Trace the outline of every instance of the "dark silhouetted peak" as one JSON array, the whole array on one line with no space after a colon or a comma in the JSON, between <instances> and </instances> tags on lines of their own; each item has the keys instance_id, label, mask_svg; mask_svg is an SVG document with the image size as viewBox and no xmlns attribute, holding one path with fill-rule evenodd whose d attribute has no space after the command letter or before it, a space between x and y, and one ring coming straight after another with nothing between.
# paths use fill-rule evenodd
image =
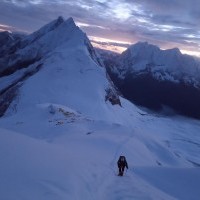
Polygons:
<instances>
[{"instance_id":1,"label":"dark silhouetted peak","mask_svg":"<svg viewBox=\"0 0 200 200\"><path fill-rule=\"evenodd\" d=\"M64 22L64 18L61 16L60 15L57 19L57 22L61 22L60 23Z\"/></svg>"},{"instance_id":2,"label":"dark silhouetted peak","mask_svg":"<svg viewBox=\"0 0 200 200\"><path fill-rule=\"evenodd\" d=\"M0 38L5 37L6 37L10 34L9 33L8 31L4 31L0 32Z\"/></svg>"},{"instance_id":3,"label":"dark silhouetted peak","mask_svg":"<svg viewBox=\"0 0 200 200\"><path fill-rule=\"evenodd\" d=\"M8 43L9 42L14 41L14 37L13 39L12 34L7 31L2 31L4 32L0 32L0 46L2 46Z\"/></svg>"}]
</instances>

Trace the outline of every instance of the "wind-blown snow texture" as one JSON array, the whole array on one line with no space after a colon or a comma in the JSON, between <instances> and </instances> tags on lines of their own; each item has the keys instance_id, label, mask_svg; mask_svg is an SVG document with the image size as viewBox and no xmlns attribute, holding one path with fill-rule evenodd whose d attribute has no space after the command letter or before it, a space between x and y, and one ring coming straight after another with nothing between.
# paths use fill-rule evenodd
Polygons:
<instances>
[{"instance_id":1,"label":"wind-blown snow texture","mask_svg":"<svg viewBox=\"0 0 200 200\"><path fill-rule=\"evenodd\" d=\"M20 55L26 55L28 48L31 52L30 58L40 54L40 59L25 67L16 69L11 75L3 76L0 80L3 84L1 88L6 88L16 80L20 79L17 92L0 121L0 198L8 200L32 199L43 200L72 199L103 200L129 199L148 200L173 200L177 199L188 200L198 200L200 194L198 186L200 183L199 160L200 144L200 121L180 117L168 118L151 115L141 110L126 100L120 97L120 104L111 105L113 101L106 101L107 90L111 90L112 94L108 99L114 96L118 98L114 88L88 40L84 33L75 25L72 19L66 20L59 18L25 39L27 47L19 48ZM124 177L117 177L117 158L122 154L127 157L129 168ZM28 71L32 71L23 79L19 78ZM39 64L43 66L35 71L34 67ZM38 51L38 44L41 48Z\"/></svg>"}]
</instances>

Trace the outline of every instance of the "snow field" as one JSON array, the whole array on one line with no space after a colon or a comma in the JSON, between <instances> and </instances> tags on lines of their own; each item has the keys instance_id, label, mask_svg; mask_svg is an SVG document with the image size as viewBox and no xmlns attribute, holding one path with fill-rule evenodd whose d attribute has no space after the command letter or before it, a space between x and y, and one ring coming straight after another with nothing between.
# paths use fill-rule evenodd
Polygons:
<instances>
[{"instance_id":1,"label":"snow field","mask_svg":"<svg viewBox=\"0 0 200 200\"><path fill-rule=\"evenodd\" d=\"M81 114L71 109L64 106L51 104L43 104L38 106L30 119L16 114L9 118L13 120L2 119L0 125L7 129L0 129L0 135L1 181L1 196L8 200L17 199L63 199L127 199L137 199L141 200L152 199L164 199L168 200L175 199L188 199L197 200L199 195L198 184L200 183L199 170L187 159L199 162L197 155L199 150L196 145L182 141L184 144L173 143L173 137L187 138L191 138L186 128L191 131L192 126L192 138L197 144L199 138L197 133L199 125L198 122L189 123L183 119L177 119L175 123L171 119L148 116L140 116L137 121L133 116L134 123L132 128L118 123L111 123L104 121L99 121L88 119ZM124 177L118 177L116 162L120 154L126 155L129 166L129 170L126 172ZM192 149L194 154L189 157L188 149ZM52 105L55 112L54 114L50 113L51 110L50 105ZM174 151L179 151L180 157L177 157ZM68 116L59 111L61 107ZM155 121L159 124L159 126L155 126ZM134 110L136 116L138 110ZM181 145L186 144L186 148ZM180 130L186 130L182 133Z\"/></svg>"}]
</instances>

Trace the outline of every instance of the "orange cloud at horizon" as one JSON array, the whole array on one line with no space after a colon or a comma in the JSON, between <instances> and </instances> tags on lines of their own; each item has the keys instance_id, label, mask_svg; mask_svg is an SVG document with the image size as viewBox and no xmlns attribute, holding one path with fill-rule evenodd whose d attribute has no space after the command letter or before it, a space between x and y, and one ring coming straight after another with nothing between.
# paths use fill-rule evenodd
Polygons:
<instances>
[{"instance_id":1,"label":"orange cloud at horizon","mask_svg":"<svg viewBox=\"0 0 200 200\"><path fill-rule=\"evenodd\" d=\"M128 42L115 40L103 38L91 36L89 36L89 40L90 39L93 46L98 48L107 50L112 51L117 53L121 53L127 49L127 48L131 43Z\"/></svg>"},{"instance_id":2,"label":"orange cloud at horizon","mask_svg":"<svg viewBox=\"0 0 200 200\"><path fill-rule=\"evenodd\" d=\"M122 47L121 47L110 45L105 45L99 44L92 42L91 42L93 46L97 48L106 50L111 51L118 53L121 53L127 49L128 48Z\"/></svg>"},{"instance_id":3,"label":"orange cloud at horizon","mask_svg":"<svg viewBox=\"0 0 200 200\"><path fill-rule=\"evenodd\" d=\"M113 40L104 38L96 37L89 36L90 39L93 46L97 48L103 49L111 51L118 53L121 53L127 49L129 47L125 47L119 46L125 44L130 45L135 43L130 43L122 41ZM182 48L178 47L180 50L182 54L186 54L197 57L200 57L200 52L196 51L194 51L187 49L188 48L183 46L181 47ZM174 45L170 44L166 49L166 47L164 48L158 47L164 50L172 48L174 48Z\"/></svg>"}]
</instances>

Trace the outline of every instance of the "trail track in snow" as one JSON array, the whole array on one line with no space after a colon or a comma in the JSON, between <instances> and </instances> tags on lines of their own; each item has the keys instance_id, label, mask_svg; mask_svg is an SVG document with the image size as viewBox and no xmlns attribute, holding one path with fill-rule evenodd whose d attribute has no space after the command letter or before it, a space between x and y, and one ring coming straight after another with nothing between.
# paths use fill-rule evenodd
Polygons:
<instances>
[{"instance_id":1,"label":"trail track in snow","mask_svg":"<svg viewBox=\"0 0 200 200\"><path fill-rule=\"evenodd\" d=\"M97 171L101 173L100 174L93 176L96 177L96 199L99 200L131 200L135 199L146 200L155 200L155 198L158 200L175 200L174 198L169 196L161 191L160 191L151 185L139 176L138 175L134 173L134 168L133 166L129 166L129 170L125 169L124 176L122 177L118 176L118 171L117 164L118 156L121 155L121 152L125 152L126 147L128 143L131 143L131 140L134 139L134 134L131 130L127 135L125 139L124 139L116 145L115 153L114 154L113 159L110 163L109 166L106 166L102 167L102 171Z\"/></svg>"}]
</instances>

